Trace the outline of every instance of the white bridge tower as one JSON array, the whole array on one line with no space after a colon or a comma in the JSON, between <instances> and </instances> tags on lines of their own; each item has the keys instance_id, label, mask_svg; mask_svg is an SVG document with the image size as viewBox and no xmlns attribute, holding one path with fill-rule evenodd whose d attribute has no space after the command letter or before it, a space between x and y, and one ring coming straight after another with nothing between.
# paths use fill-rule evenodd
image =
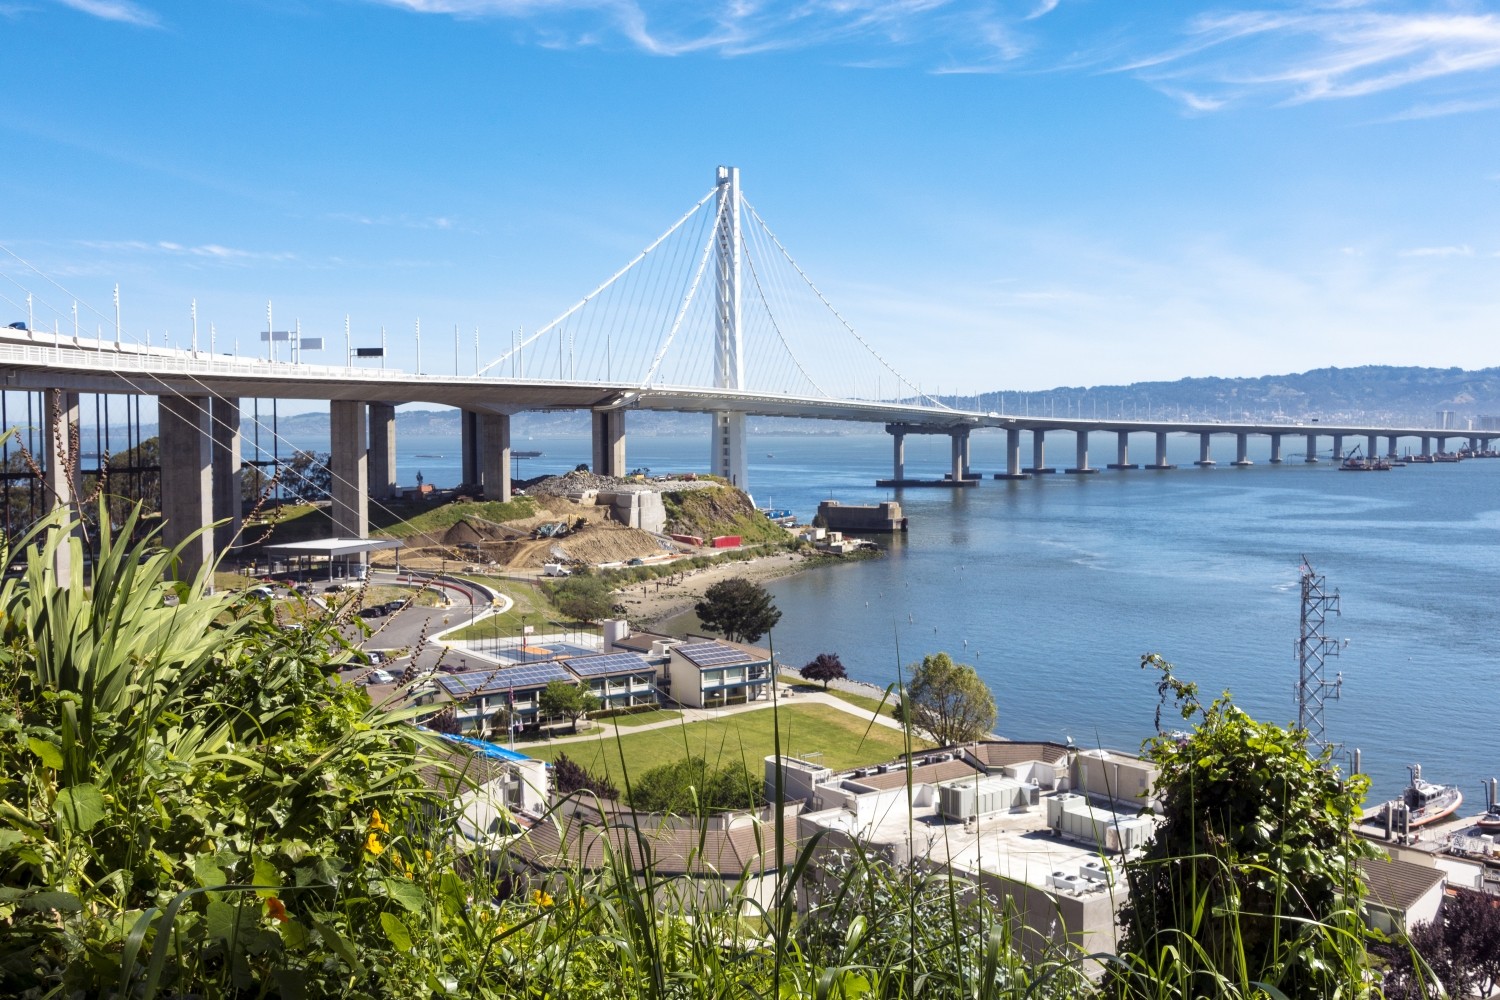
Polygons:
<instances>
[{"instance_id":1,"label":"white bridge tower","mask_svg":"<svg viewBox=\"0 0 1500 1000\"><path fill-rule=\"evenodd\" d=\"M741 390L745 387L741 315L741 267L742 257L739 168L721 166L717 168L716 277L716 330L714 375L716 388ZM713 417L711 471L743 490L749 485L745 433L745 413L731 411L715 411Z\"/></svg>"}]
</instances>

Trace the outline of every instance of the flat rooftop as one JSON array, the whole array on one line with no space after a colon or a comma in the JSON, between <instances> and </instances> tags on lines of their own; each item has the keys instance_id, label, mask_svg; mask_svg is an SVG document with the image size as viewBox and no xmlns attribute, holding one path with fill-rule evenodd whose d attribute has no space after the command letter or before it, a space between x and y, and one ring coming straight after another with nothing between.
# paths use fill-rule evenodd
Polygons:
<instances>
[{"instance_id":1,"label":"flat rooftop","mask_svg":"<svg viewBox=\"0 0 1500 1000\"><path fill-rule=\"evenodd\" d=\"M909 814L902 804L887 811L884 818L873 827L862 827L857 816L841 807L804 815L803 820L838 831L873 845L910 846L910 856L963 871L983 871L1035 886L1050 888L1049 876L1060 871L1076 875L1083 864L1104 859L1117 866L1120 856L1081 841L1066 839L1046 825L1046 796L1039 806L982 819L966 828L962 822L943 820L932 806L918 806ZM1112 813L1096 800L1091 803L1101 819L1113 815L1122 820L1136 819L1136 813ZM1080 895L1102 894L1103 884L1087 883L1098 888Z\"/></svg>"}]
</instances>

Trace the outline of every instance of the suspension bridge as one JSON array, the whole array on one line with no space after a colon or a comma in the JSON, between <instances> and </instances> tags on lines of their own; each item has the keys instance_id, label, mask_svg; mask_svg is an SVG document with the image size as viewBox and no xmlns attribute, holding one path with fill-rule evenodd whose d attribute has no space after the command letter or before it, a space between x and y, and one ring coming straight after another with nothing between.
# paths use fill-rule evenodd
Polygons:
<instances>
[{"instance_id":1,"label":"suspension bridge","mask_svg":"<svg viewBox=\"0 0 1500 1000\"><path fill-rule=\"evenodd\" d=\"M747 490L747 415L881 422L893 438L892 476L879 485L969 487L979 480L970 463L970 432L988 427L1006 431L1006 468L995 478L1018 479L1058 471L1046 464L1045 435L1053 431L1075 434L1074 474L1094 473L1087 454L1090 433L1114 432L1118 439L1113 470L1137 469L1128 452L1130 434L1155 435L1155 469L1167 469L1167 434L1198 434L1201 466L1212 466L1211 437L1234 434L1237 466L1248 465L1247 437L1269 435L1273 462L1280 462L1282 436L1305 435L1307 459L1316 461L1318 436L1332 437L1331 458L1341 458L1345 437L1363 436L1370 456L1383 435L1393 455L1400 437L1418 437L1424 455L1446 451L1447 438L1466 438L1474 451L1485 450L1499 434L1422 428L1049 418L957 409L926 394L842 317L742 193L738 169L719 167L711 190L620 270L552 321L527 334L516 334L493 359L466 375L424 371L419 324L415 371L369 366L384 348L356 348L346 323L343 365L306 363L301 332L275 331L268 312L264 358L222 354L213 330L202 344L195 323L191 343L171 348L126 340L116 312L115 337L84 337L72 308L73 330L38 331L31 320L0 332L0 394L31 393L42 445L34 450L48 506L69 505L77 495L80 395L156 397L164 532L168 545L186 544L183 569L190 574L239 531L242 399L327 400L331 410L332 525L340 538L362 539L368 535L368 504L395 495L395 406L415 402L460 408L464 484L500 501L511 496L510 418L524 411L570 409L592 412L592 469L604 475L626 472L626 416L632 409L704 413L712 416L708 470ZM909 434L943 434L951 439L951 467L942 478L908 478L903 445ZM1020 434L1030 433L1033 463L1022 466ZM215 521L226 522L216 533L192 534Z\"/></svg>"}]
</instances>

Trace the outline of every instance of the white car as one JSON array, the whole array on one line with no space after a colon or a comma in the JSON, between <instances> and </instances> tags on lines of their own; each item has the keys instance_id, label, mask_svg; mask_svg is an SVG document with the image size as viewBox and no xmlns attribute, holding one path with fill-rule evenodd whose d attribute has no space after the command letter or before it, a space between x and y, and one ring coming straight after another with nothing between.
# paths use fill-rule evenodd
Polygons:
<instances>
[{"instance_id":1,"label":"white car","mask_svg":"<svg viewBox=\"0 0 1500 1000\"><path fill-rule=\"evenodd\" d=\"M368 685L380 685L391 684L395 682L395 677L389 672L383 669L378 669L371 670L363 682Z\"/></svg>"}]
</instances>

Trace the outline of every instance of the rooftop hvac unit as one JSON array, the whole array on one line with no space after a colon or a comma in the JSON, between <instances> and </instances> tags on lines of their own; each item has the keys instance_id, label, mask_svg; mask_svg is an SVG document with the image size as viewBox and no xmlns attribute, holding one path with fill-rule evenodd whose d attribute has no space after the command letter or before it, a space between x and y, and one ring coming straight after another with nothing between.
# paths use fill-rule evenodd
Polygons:
<instances>
[{"instance_id":1,"label":"rooftop hvac unit","mask_svg":"<svg viewBox=\"0 0 1500 1000\"><path fill-rule=\"evenodd\" d=\"M1079 875L1086 880L1093 883L1097 883L1107 886L1113 885L1113 875L1108 865L1103 860L1095 859L1085 863L1080 867Z\"/></svg>"},{"instance_id":2,"label":"rooftop hvac unit","mask_svg":"<svg viewBox=\"0 0 1500 1000\"><path fill-rule=\"evenodd\" d=\"M1071 893L1078 893L1087 888L1082 879L1075 874L1058 871L1051 874L1048 881L1053 888Z\"/></svg>"}]
</instances>

